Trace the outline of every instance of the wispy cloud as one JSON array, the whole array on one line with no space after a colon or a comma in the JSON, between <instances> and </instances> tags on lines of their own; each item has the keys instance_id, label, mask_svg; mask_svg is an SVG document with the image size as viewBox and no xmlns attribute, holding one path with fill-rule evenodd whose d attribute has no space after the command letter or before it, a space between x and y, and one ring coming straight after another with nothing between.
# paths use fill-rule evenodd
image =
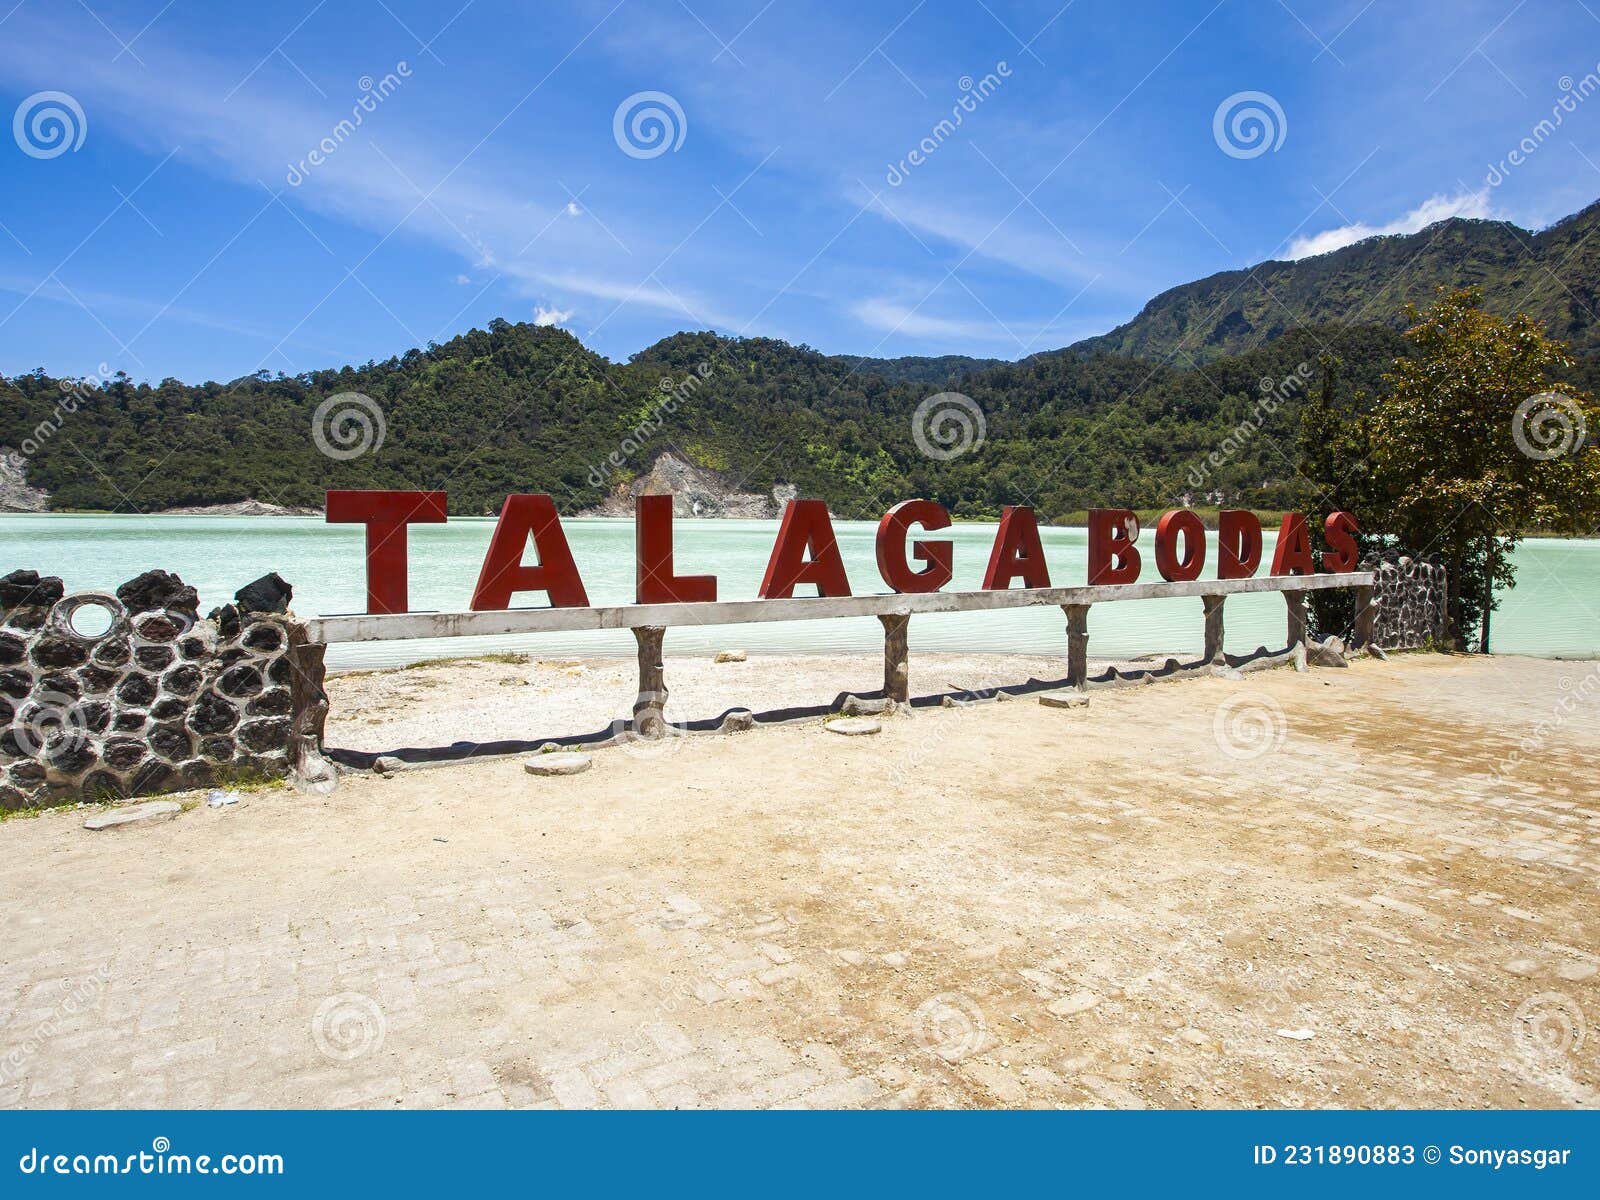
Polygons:
<instances>
[{"instance_id":1,"label":"wispy cloud","mask_svg":"<svg viewBox=\"0 0 1600 1200\"><path fill-rule=\"evenodd\" d=\"M1380 226L1357 222L1313 235L1298 237L1290 245L1285 257L1295 260L1327 253L1375 236L1412 234L1440 221L1455 217L1484 220L1490 216L1489 193L1485 190L1452 196L1436 195L1399 217Z\"/></svg>"},{"instance_id":2,"label":"wispy cloud","mask_svg":"<svg viewBox=\"0 0 1600 1200\"><path fill-rule=\"evenodd\" d=\"M574 311L570 309L562 310L551 307L537 306L535 310L534 325L541 327L551 327L564 325L574 316Z\"/></svg>"},{"instance_id":3,"label":"wispy cloud","mask_svg":"<svg viewBox=\"0 0 1600 1200\"><path fill-rule=\"evenodd\" d=\"M19 77L47 83L56 62L80 61L73 92L103 121L132 143L165 150L181 145L180 157L228 179L276 192L285 204L352 223L385 237L418 236L461 256L471 270L493 270L524 295L549 297L551 289L691 317L710 308L700 297L652 278L638 279L641 267L556 183L554 166L523 145L515 161L503 164L488 153L462 158L471 143L445 151L405 107L410 98L403 88L295 186L286 186L286 172L326 139L344 112L336 102L322 112L287 97L258 78L240 88L237 68L149 35L140 46L146 70L96 56L74 55L67 30L17 14L0 43L0 67ZM647 235L628 229L629 241L648 245ZM428 63L412 68L419 83L426 77Z\"/></svg>"},{"instance_id":4,"label":"wispy cloud","mask_svg":"<svg viewBox=\"0 0 1600 1200\"><path fill-rule=\"evenodd\" d=\"M944 351L957 351L974 343L1008 345L1010 354L1026 355L1042 345L1062 344L1096 331L1100 323L1084 328L1055 323L1044 324L1030 320L1003 320L986 312L980 317L970 319L946 316L924 311L922 306L886 297L872 297L855 302L848 308L851 317L867 327L893 337L927 341Z\"/></svg>"}]
</instances>

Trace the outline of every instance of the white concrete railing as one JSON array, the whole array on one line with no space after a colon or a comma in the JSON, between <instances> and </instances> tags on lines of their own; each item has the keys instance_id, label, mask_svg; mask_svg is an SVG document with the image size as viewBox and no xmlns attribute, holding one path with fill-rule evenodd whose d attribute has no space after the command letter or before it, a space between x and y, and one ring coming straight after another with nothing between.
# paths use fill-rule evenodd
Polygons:
<instances>
[{"instance_id":1,"label":"white concrete railing","mask_svg":"<svg viewBox=\"0 0 1600 1200\"><path fill-rule=\"evenodd\" d=\"M1298 594L1313 590L1372 587L1372 571L1302 576L1266 576L1241 579L953 592L875 594L845 597L807 597L737 601L444 612L331 615L305 621L309 641L319 643L500 635L580 630L736 624L872 616L881 617L1049 606L1074 607L1114 601L1180 597L1212 598L1245 593L1274 592Z\"/></svg>"}]
</instances>

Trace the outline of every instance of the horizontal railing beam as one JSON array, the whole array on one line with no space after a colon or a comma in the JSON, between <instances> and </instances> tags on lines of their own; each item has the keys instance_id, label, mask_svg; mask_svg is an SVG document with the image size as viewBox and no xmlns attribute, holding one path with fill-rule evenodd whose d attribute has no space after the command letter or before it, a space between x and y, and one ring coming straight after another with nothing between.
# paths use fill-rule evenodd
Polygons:
<instances>
[{"instance_id":1,"label":"horizontal railing beam","mask_svg":"<svg viewBox=\"0 0 1600 1200\"><path fill-rule=\"evenodd\" d=\"M981 611L1044 606L1084 606L1115 601L1373 587L1373 572L1350 572L1299 576L1267 576L1225 580L1204 580L1054 588L746 600L742 601L557 608L546 607L483 611L336 615L311 618L304 623L311 643L325 643L502 635L597 629L632 629L694 625L716 625L932 613Z\"/></svg>"}]
</instances>

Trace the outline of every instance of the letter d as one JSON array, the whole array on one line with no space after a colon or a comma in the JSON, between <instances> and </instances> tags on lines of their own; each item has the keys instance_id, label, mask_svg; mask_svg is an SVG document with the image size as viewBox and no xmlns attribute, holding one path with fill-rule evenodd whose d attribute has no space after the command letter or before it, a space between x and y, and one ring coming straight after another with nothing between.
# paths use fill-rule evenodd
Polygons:
<instances>
[{"instance_id":1,"label":"letter d","mask_svg":"<svg viewBox=\"0 0 1600 1200\"><path fill-rule=\"evenodd\" d=\"M19 1170L25 1174L32 1174L38 1167L38 1152L36 1146L19 1160Z\"/></svg>"}]
</instances>

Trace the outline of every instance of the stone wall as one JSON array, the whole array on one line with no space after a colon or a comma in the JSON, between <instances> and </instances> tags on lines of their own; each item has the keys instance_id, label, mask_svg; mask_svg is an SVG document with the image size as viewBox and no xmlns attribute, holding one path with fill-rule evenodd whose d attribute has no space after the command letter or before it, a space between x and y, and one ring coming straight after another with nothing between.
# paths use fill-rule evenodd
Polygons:
<instances>
[{"instance_id":1,"label":"stone wall","mask_svg":"<svg viewBox=\"0 0 1600 1200\"><path fill-rule=\"evenodd\" d=\"M280 776L289 772L294 679L289 655L298 627L286 609L292 590L273 574L240 590L234 602L200 618L196 590L171 573L150 570L109 593L64 594L62 580L17 570L0 579L0 810L192 788L244 777ZM106 625L110 627L89 635L78 631Z\"/></svg>"},{"instance_id":2,"label":"stone wall","mask_svg":"<svg viewBox=\"0 0 1600 1200\"><path fill-rule=\"evenodd\" d=\"M1445 643L1448 618L1447 578L1445 568L1438 563L1397 554L1363 563L1363 569L1375 571L1374 593L1377 609L1373 632L1373 643L1384 649L1412 649Z\"/></svg>"}]
</instances>

